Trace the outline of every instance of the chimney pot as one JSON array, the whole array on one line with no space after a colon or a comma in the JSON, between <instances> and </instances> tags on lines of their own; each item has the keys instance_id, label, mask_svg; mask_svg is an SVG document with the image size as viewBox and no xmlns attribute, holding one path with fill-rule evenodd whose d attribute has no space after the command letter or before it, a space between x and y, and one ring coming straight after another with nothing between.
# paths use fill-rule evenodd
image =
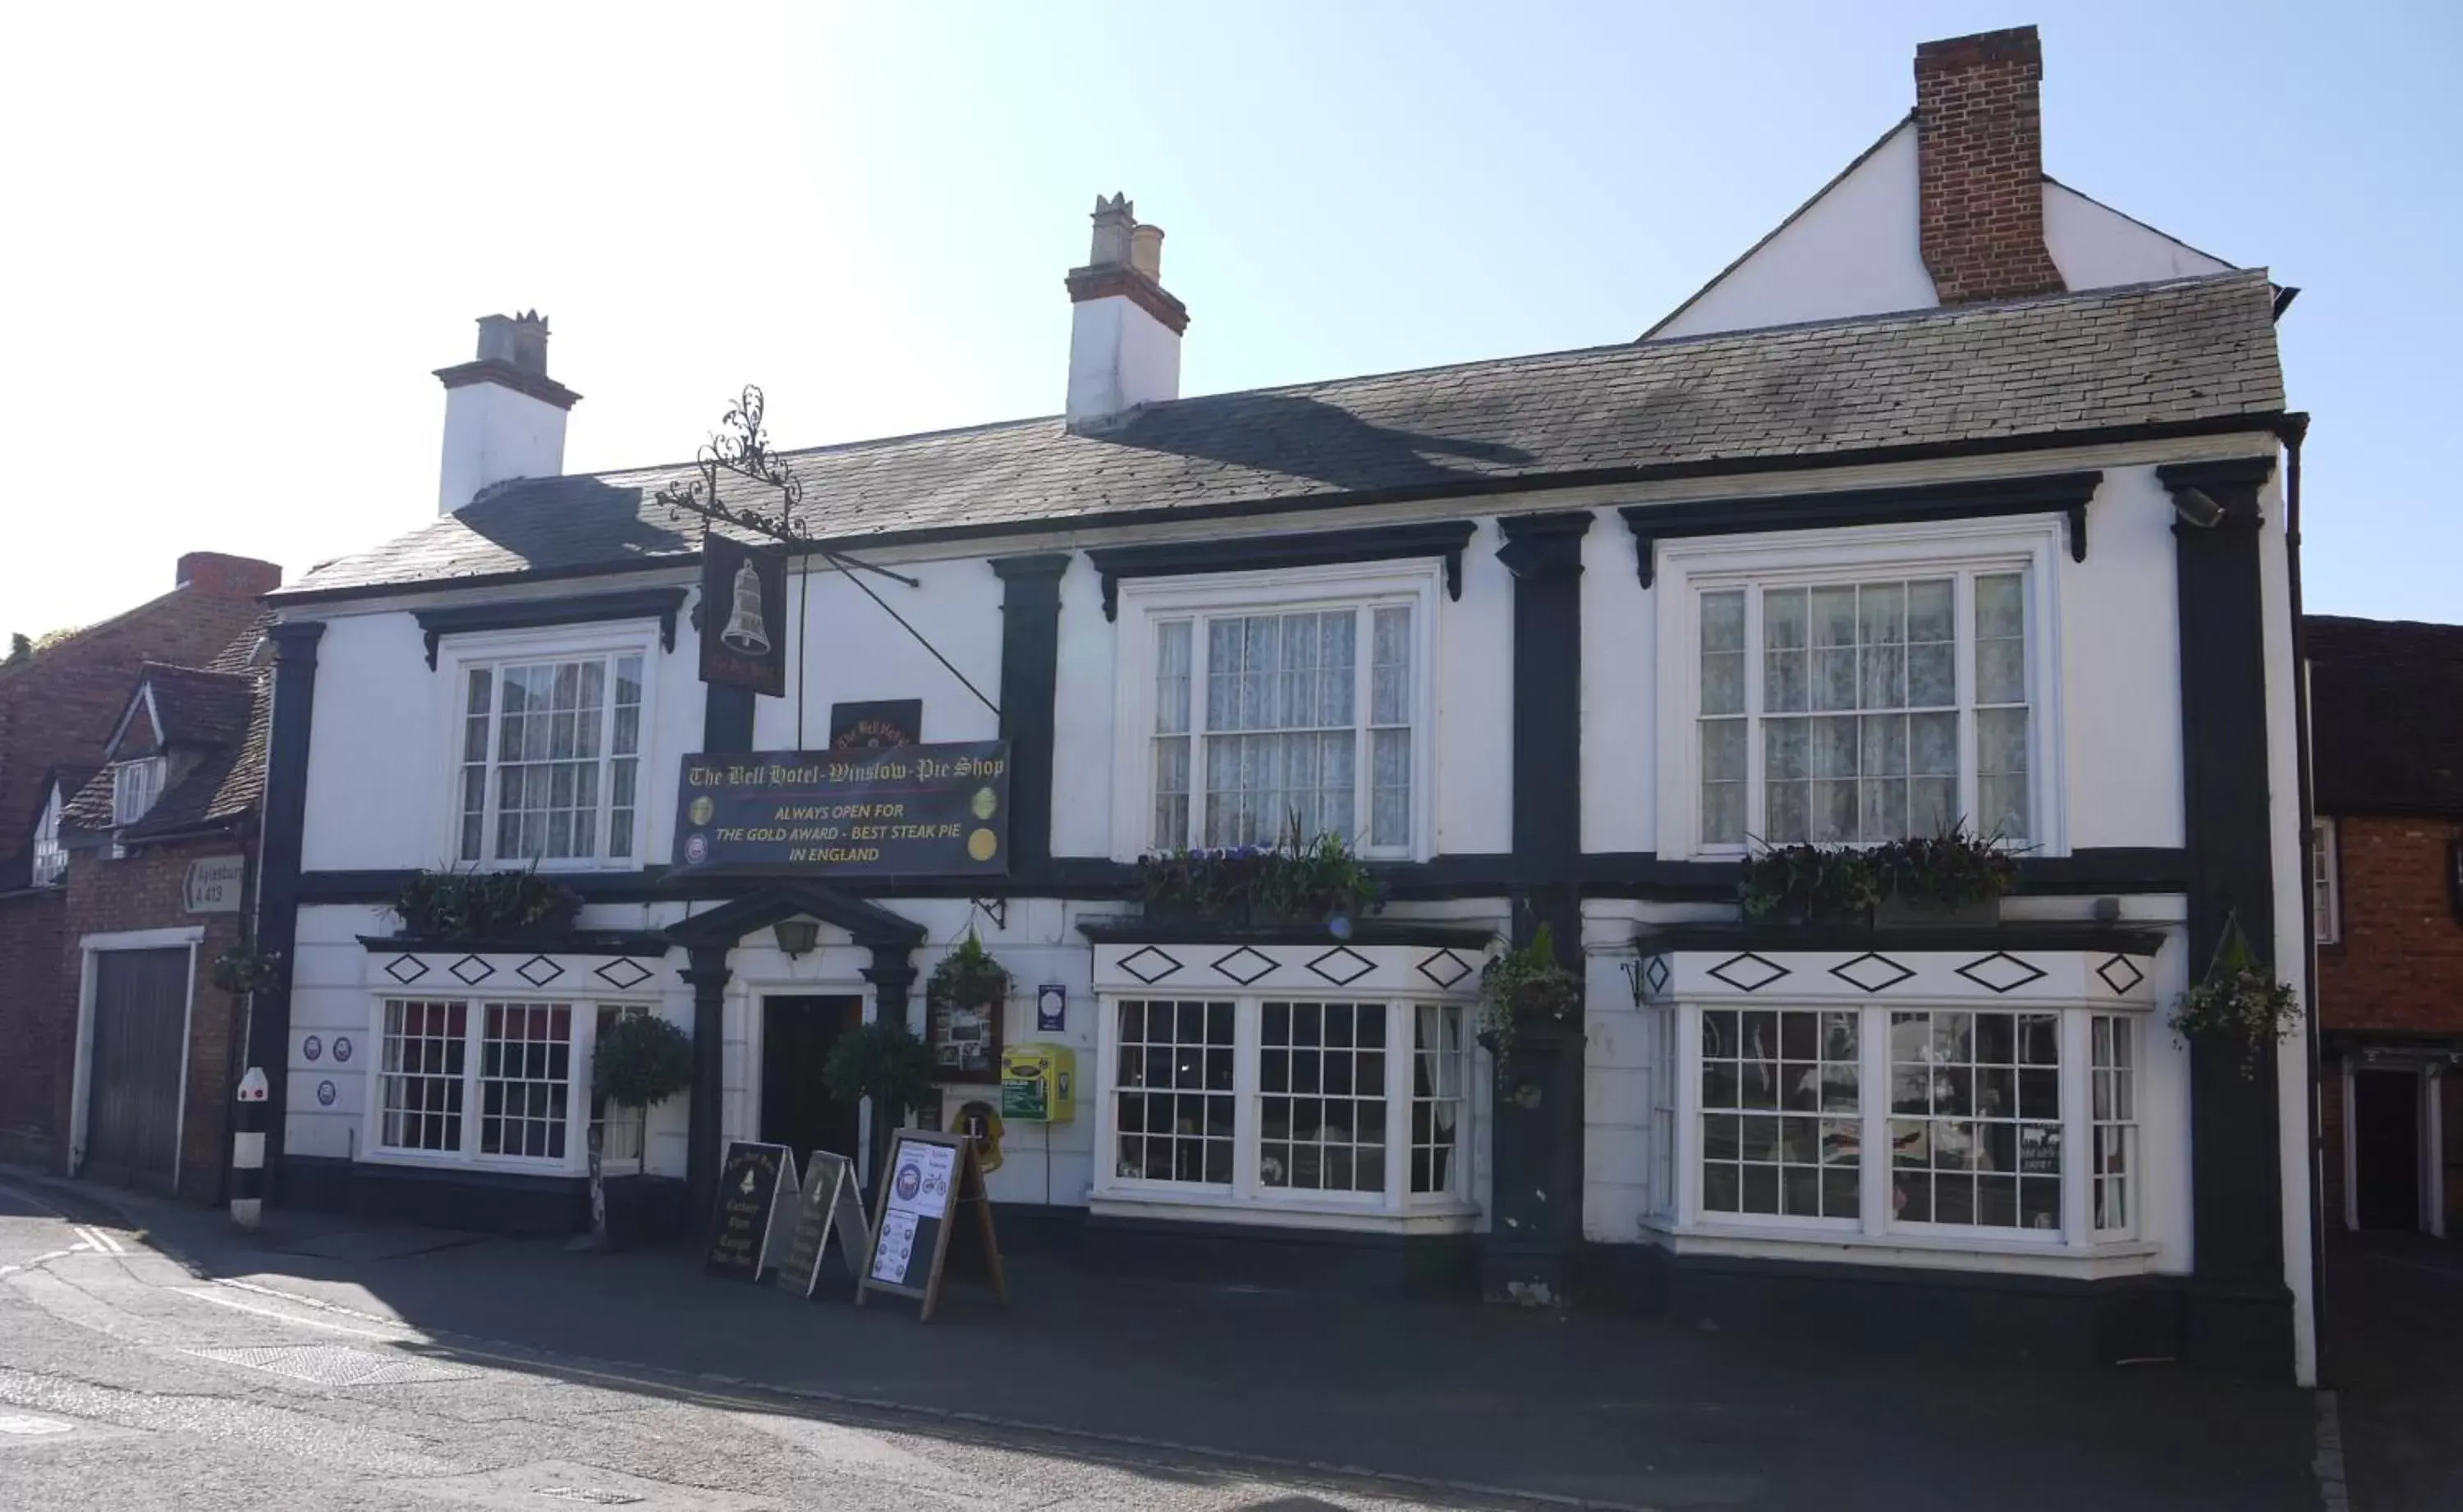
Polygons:
<instances>
[{"instance_id":1,"label":"chimney pot","mask_svg":"<svg viewBox=\"0 0 2463 1512\"><path fill-rule=\"evenodd\" d=\"M1132 236L1136 226L1133 205L1122 194L1116 194L1107 200L1099 194L1093 215L1093 231L1088 267L1106 268L1124 266L1130 261Z\"/></svg>"},{"instance_id":2,"label":"chimney pot","mask_svg":"<svg viewBox=\"0 0 2463 1512\"><path fill-rule=\"evenodd\" d=\"M1161 251L1165 233L1158 226L1137 225L1130 235L1129 261L1134 270L1159 284Z\"/></svg>"}]
</instances>

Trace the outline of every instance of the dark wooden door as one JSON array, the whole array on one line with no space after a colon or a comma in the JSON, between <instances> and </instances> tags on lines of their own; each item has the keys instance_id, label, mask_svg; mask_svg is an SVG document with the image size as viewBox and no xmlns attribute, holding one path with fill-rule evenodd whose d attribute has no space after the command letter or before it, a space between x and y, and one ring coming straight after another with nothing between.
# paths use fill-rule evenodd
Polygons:
<instances>
[{"instance_id":1,"label":"dark wooden door","mask_svg":"<svg viewBox=\"0 0 2463 1512\"><path fill-rule=\"evenodd\" d=\"M861 1021L861 1000L854 996L774 996L763 999L762 1084L759 1137L765 1142L784 1145L796 1154L799 1174L816 1148L857 1159L860 1107L831 1098L823 1080L823 1068L840 1034Z\"/></svg>"},{"instance_id":2,"label":"dark wooden door","mask_svg":"<svg viewBox=\"0 0 2463 1512\"><path fill-rule=\"evenodd\" d=\"M2409 1070L2360 1070L2355 1075L2354 1095L2355 1174L2359 1222L2365 1228L2414 1229L2419 1224L2420 1136L2418 1098L2419 1073Z\"/></svg>"},{"instance_id":3,"label":"dark wooden door","mask_svg":"<svg viewBox=\"0 0 2463 1512\"><path fill-rule=\"evenodd\" d=\"M179 1124L185 1041L189 950L182 948L98 952L90 1038L85 1153L81 1172L94 1179L169 1191L174 1185L179 1150Z\"/></svg>"}]
</instances>

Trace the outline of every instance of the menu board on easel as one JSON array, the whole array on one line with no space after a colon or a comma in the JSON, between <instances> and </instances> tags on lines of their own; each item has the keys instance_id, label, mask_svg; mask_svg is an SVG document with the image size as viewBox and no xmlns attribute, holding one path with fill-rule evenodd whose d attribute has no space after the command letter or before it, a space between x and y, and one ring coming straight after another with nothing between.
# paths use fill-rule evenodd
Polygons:
<instances>
[{"instance_id":1,"label":"menu board on easel","mask_svg":"<svg viewBox=\"0 0 2463 1512\"><path fill-rule=\"evenodd\" d=\"M833 1232L849 1273L860 1275L870 1249L869 1226L854 1179L851 1162L841 1155L816 1149L804 1173L805 1179L781 1252L774 1281L780 1288L810 1298L816 1293Z\"/></svg>"},{"instance_id":2,"label":"menu board on easel","mask_svg":"<svg viewBox=\"0 0 2463 1512\"><path fill-rule=\"evenodd\" d=\"M773 1231L782 1177L793 1192L792 1156L783 1146L738 1140L729 1144L720 1173L705 1271L707 1275L750 1281L758 1280Z\"/></svg>"},{"instance_id":3,"label":"menu board on easel","mask_svg":"<svg viewBox=\"0 0 2463 1512\"><path fill-rule=\"evenodd\" d=\"M928 1321L934 1312L953 1238L978 1261L999 1302L1007 1304L1005 1277L997 1248L991 1207L971 1141L963 1134L897 1130L889 1156L870 1253L858 1285L857 1304L861 1306L869 1292L885 1292L919 1299L922 1321Z\"/></svg>"}]
</instances>

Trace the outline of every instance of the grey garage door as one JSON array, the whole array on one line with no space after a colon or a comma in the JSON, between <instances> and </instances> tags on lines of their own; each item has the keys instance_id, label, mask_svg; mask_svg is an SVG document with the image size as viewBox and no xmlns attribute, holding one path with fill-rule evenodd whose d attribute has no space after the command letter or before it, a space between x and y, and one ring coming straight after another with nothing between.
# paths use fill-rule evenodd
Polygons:
<instances>
[{"instance_id":1,"label":"grey garage door","mask_svg":"<svg viewBox=\"0 0 2463 1512\"><path fill-rule=\"evenodd\" d=\"M98 952L89 1064L87 1131L83 1172L95 1179L170 1190L175 1179L190 952L184 948Z\"/></svg>"}]
</instances>

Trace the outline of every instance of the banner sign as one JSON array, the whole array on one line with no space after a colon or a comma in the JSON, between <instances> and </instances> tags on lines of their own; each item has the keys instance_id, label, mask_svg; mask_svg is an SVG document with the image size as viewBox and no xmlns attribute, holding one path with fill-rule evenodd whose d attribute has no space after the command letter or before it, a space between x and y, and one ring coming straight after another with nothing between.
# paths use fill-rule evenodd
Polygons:
<instances>
[{"instance_id":1,"label":"banner sign","mask_svg":"<svg viewBox=\"0 0 2463 1512\"><path fill-rule=\"evenodd\" d=\"M786 645L791 629L787 617L784 553L776 550L756 548L712 533L704 540L699 629L701 680L707 683L741 687L771 697L783 697Z\"/></svg>"},{"instance_id":2,"label":"banner sign","mask_svg":"<svg viewBox=\"0 0 2463 1512\"><path fill-rule=\"evenodd\" d=\"M1001 875L1007 873L1009 748L997 741L905 745L864 752L773 752L687 755L683 763L674 864L680 870L737 869L852 876Z\"/></svg>"}]
</instances>

